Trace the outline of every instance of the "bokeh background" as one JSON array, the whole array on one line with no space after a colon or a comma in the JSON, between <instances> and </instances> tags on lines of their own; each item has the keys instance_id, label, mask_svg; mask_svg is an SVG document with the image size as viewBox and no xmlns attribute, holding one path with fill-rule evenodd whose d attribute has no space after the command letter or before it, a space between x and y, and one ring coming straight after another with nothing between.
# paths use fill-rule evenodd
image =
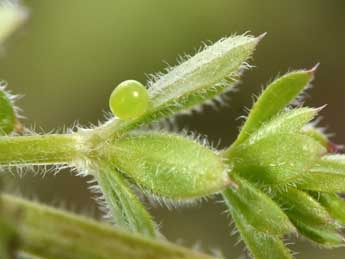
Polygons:
<instances>
[{"instance_id":1,"label":"bokeh background","mask_svg":"<svg viewBox=\"0 0 345 259\"><path fill-rule=\"evenodd\" d=\"M345 87L344 83L345 67L345 0L291 0L287 1L267 0L256 1L246 0L178 0L170 1L148 0L109 0L97 1L89 0L31 1L22 1L30 9L31 17L27 24L5 44L0 53L0 77L7 80L12 91L25 96L18 103L26 117L24 123L40 132L72 126L76 120L83 126L103 120L103 112L107 110L108 97L116 84L125 79L136 79L145 83L148 74L162 70L168 63L174 65L179 54L192 53L205 41L214 41L224 36L248 31L255 35L268 31L267 37L260 44L251 63L257 67L245 73L238 92L230 94L229 105L217 111L207 108L200 114L179 117L177 121L179 129L186 128L208 136L211 142L219 144L220 148L227 146L234 140L242 121L237 119L251 105L253 95L258 94L263 86L277 75L292 69L310 68L320 61L320 66L313 84L314 88L307 92L306 104L314 106L329 105L320 113L324 118L319 124L328 128L328 132L338 132L332 139L338 143L345 143ZM243 245L234 246L238 238L230 236L231 228L223 206L217 197L191 207L174 210L153 206L151 211L162 226L162 231L169 240L179 242L187 246L198 245L208 251L215 249L223 251L227 258L244 258ZM16 176L10 177L15 181L16 191L49 204L60 206L97 217L101 216L87 188L86 179L75 177L72 172L65 171L55 176L47 174L44 178L27 175L20 179ZM291 248L299 252L298 258L345 258L345 249L322 250L302 240L296 240Z\"/></svg>"}]
</instances>

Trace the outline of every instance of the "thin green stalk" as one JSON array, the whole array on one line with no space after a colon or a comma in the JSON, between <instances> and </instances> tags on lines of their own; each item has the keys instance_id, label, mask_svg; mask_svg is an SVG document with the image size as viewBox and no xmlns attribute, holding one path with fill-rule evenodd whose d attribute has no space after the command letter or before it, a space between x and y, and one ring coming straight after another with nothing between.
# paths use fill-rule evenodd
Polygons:
<instances>
[{"instance_id":1,"label":"thin green stalk","mask_svg":"<svg viewBox=\"0 0 345 259\"><path fill-rule=\"evenodd\" d=\"M9 211L17 210L21 212L18 224L20 233L21 241L20 251L40 258L59 259L110 259L124 258L139 259L217 259L164 241L156 241L144 238L138 235L128 233L90 219L44 206L8 195L1 195L3 207Z\"/></svg>"},{"instance_id":2,"label":"thin green stalk","mask_svg":"<svg viewBox=\"0 0 345 259\"><path fill-rule=\"evenodd\" d=\"M9 137L5 136L0 138L0 166L34 165L51 164L58 164L69 163L78 157L81 148L79 140L81 136L74 134L60 134L62 135L53 134L51 135L23 136Z\"/></svg>"}]
</instances>

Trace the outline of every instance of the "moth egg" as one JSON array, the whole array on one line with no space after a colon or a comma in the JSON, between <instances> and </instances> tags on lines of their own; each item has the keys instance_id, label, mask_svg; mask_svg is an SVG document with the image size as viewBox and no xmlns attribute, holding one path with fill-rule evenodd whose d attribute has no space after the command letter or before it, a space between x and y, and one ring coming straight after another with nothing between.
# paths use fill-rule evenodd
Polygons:
<instances>
[{"instance_id":1,"label":"moth egg","mask_svg":"<svg viewBox=\"0 0 345 259\"><path fill-rule=\"evenodd\" d=\"M113 91L110 97L109 102L110 109L114 115L121 119L126 120L133 119L138 117L147 111L149 104L149 98L147 90L141 83L135 80L127 80L120 83Z\"/></svg>"}]
</instances>

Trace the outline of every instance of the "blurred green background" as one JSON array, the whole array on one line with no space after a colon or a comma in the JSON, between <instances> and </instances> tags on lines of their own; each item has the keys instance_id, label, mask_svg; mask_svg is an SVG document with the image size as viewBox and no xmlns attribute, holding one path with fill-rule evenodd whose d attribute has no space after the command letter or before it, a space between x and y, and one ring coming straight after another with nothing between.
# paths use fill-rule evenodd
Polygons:
<instances>
[{"instance_id":1,"label":"blurred green background","mask_svg":"<svg viewBox=\"0 0 345 259\"><path fill-rule=\"evenodd\" d=\"M195 1L177 0L173 1L145 0L105 0L101 1L81 0L39 1L24 1L32 16L27 24L5 44L0 53L0 77L7 80L13 92L25 95L18 103L27 119L23 122L40 132L72 126L76 120L83 126L103 120L103 112L107 110L108 97L116 84L125 79L135 79L145 82L148 74L162 70L166 63L175 64L178 54L193 53L203 42L214 41L227 35L249 31L255 35L268 31L267 37L260 44L251 63L257 67L246 72L237 92L229 93L229 105L217 111L206 108L203 113L179 117L177 121L180 129L186 128L208 136L211 142L219 144L220 148L227 146L234 140L242 121L238 119L252 103L253 94L258 94L263 86L277 75L296 68L310 68L318 62L322 63L313 82L314 88L308 91L306 104L315 106L328 105L322 112L323 119L320 125L327 127L329 132L338 132L332 139L338 143L345 143L345 89L343 81L345 70L345 0L293 0L287 1L265 0L258 1L242 0L201 0ZM228 258L244 258L243 245L234 246L238 236L231 237L230 221L224 212L225 208L216 197L210 201L172 211L153 205L151 210L162 227L162 231L170 240L179 242L187 246L192 246L197 243L206 250L222 250ZM14 176L16 191L51 204L98 217L100 215L88 190L86 180L75 176L70 172L63 172L55 176L47 175L43 178L27 175L21 180ZM300 239L290 248L301 253L296 258L345 258L345 249L321 250Z\"/></svg>"}]
</instances>

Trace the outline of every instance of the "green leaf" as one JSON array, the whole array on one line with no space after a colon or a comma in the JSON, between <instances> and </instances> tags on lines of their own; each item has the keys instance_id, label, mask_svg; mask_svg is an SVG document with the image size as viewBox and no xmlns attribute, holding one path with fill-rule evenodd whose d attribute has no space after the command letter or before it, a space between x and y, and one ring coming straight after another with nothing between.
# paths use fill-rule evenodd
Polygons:
<instances>
[{"instance_id":1,"label":"green leaf","mask_svg":"<svg viewBox=\"0 0 345 259\"><path fill-rule=\"evenodd\" d=\"M37 258L74 259L151 259L217 259L213 257L169 243L163 240L156 240L143 237L141 235L129 233L118 228L109 227L109 224L103 224L93 219L70 213L63 210L45 206L41 204L32 202L19 198L8 195L0 195L5 208L16 210L20 212L20 251L28 253Z\"/></svg>"},{"instance_id":2,"label":"green leaf","mask_svg":"<svg viewBox=\"0 0 345 259\"><path fill-rule=\"evenodd\" d=\"M260 138L254 143L247 141L233 149L229 157L228 157L233 166L233 170L237 172L243 177L253 182L267 186L279 188L283 188L289 184L299 182L315 162L318 161L322 154L325 153L325 149L317 142L313 139L302 134L294 133L279 133L270 135L266 137Z\"/></svg>"},{"instance_id":3,"label":"green leaf","mask_svg":"<svg viewBox=\"0 0 345 259\"><path fill-rule=\"evenodd\" d=\"M323 146L327 148L329 141L326 135L319 130L320 129L315 128L312 126L308 126L303 129L303 133L307 135L317 141Z\"/></svg>"},{"instance_id":4,"label":"green leaf","mask_svg":"<svg viewBox=\"0 0 345 259\"><path fill-rule=\"evenodd\" d=\"M0 80L0 135L2 135L10 133L14 130L16 122L16 115L15 110L13 104L11 100L11 96L5 91L4 85Z\"/></svg>"},{"instance_id":5,"label":"green leaf","mask_svg":"<svg viewBox=\"0 0 345 259\"><path fill-rule=\"evenodd\" d=\"M292 221L296 222L296 221L305 223L311 226L329 225L334 222L330 215L324 207L316 200L307 193L302 191L295 188L287 188L286 191L279 192L275 195L273 199L278 202L288 216Z\"/></svg>"},{"instance_id":6,"label":"green leaf","mask_svg":"<svg viewBox=\"0 0 345 259\"><path fill-rule=\"evenodd\" d=\"M232 214L241 215L245 222L255 230L255 232L259 232L266 234L280 236L295 231L295 229L286 215L277 204L262 192L240 177L234 179L236 187L226 189L223 193L223 197Z\"/></svg>"},{"instance_id":7,"label":"green leaf","mask_svg":"<svg viewBox=\"0 0 345 259\"><path fill-rule=\"evenodd\" d=\"M309 173L305 175L303 181L299 183L299 188L315 191L326 192L345 192L345 155L327 155L322 158L317 164L310 169Z\"/></svg>"},{"instance_id":8,"label":"green leaf","mask_svg":"<svg viewBox=\"0 0 345 259\"><path fill-rule=\"evenodd\" d=\"M232 216L236 226L239 230L240 234L249 250L254 259L291 259L293 258L288 249L287 249L282 241L279 237L272 235L266 234L259 232L249 224L245 220L245 219L235 212L230 210Z\"/></svg>"},{"instance_id":9,"label":"green leaf","mask_svg":"<svg viewBox=\"0 0 345 259\"><path fill-rule=\"evenodd\" d=\"M304 236L310 240L315 242L316 243L325 247L335 247L344 246L344 239L342 235L337 232L338 231L333 228L328 228L327 226L319 227L311 226L307 224L305 224L299 221L294 222L294 223L300 233Z\"/></svg>"},{"instance_id":10,"label":"green leaf","mask_svg":"<svg viewBox=\"0 0 345 259\"><path fill-rule=\"evenodd\" d=\"M17 226L18 211L14 210L4 209L3 206L1 196L0 199L0 259L16 259L16 251L18 247L19 243L19 232L16 226ZM0 188L1 191L1 185Z\"/></svg>"},{"instance_id":11,"label":"green leaf","mask_svg":"<svg viewBox=\"0 0 345 259\"><path fill-rule=\"evenodd\" d=\"M328 212L335 220L341 224L345 225L345 202L343 198L342 198L338 195L334 193L324 193L312 192L313 197L319 201L321 205L325 207L325 208Z\"/></svg>"},{"instance_id":12,"label":"green leaf","mask_svg":"<svg viewBox=\"0 0 345 259\"><path fill-rule=\"evenodd\" d=\"M233 81L237 81L241 69L244 68L243 62L247 60L253 52L258 42L261 38L256 38L244 35L225 38L206 48L201 52L174 68L170 70L168 74L160 77L155 81L150 84L149 91L151 97L155 112L171 114L201 103L223 92L233 85Z\"/></svg>"},{"instance_id":13,"label":"green leaf","mask_svg":"<svg viewBox=\"0 0 345 259\"><path fill-rule=\"evenodd\" d=\"M297 71L289 73L279 78L270 84L259 97L255 104L253 106L244 125L243 126L239 135L234 145L240 144L243 142L253 133L265 123L271 120L275 116L282 111L288 105L305 89L308 84L313 78L314 69L307 71Z\"/></svg>"},{"instance_id":14,"label":"green leaf","mask_svg":"<svg viewBox=\"0 0 345 259\"><path fill-rule=\"evenodd\" d=\"M184 62L173 68L169 69L167 74L155 78L149 85L148 91L150 98L151 108L143 115L135 119L128 121L121 121L115 120L106 125L106 129L111 127L112 131L108 134L115 135L120 135L129 130L154 121L189 109L202 104L216 97L232 88L237 81L242 70L248 66L245 62L251 55L262 36L256 38L251 36L242 35L225 38L206 48L194 56L189 58Z\"/></svg>"},{"instance_id":15,"label":"green leaf","mask_svg":"<svg viewBox=\"0 0 345 259\"><path fill-rule=\"evenodd\" d=\"M222 156L217 153L206 146L202 145L196 141L179 135L156 132L137 132L115 140L104 152L105 159L112 162L119 170L132 179L134 183L146 190L160 196L175 199L185 199L199 197L222 191L230 182L228 175L229 170Z\"/></svg>"},{"instance_id":16,"label":"green leaf","mask_svg":"<svg viewBox=\"0 0 345 259\"><path fill-rule=\"evenodd\" d=\"M310 121L315 117L319 110L314 108L299 108L297 109L293 109L289 111L284 112L276 116L271 120L263 125L245 141L249 143L249 144L253 144L261 139L273 134L291 133L298 132Z\"/></svg>"},{"instance_id":17,"label":"green leaf","mask_svg":"<svg viewBox=\"0 0 345 259\"><path fill-rule=\"evenodd\" d=\"M16 258L15 255L15 250L19 240L17 231L14 226L14 225L9 222L11 221L2 217L4 215L0 215L0 230L1 228L0 235L0 258L5 259L12 259Z\"/></svg>"},{"instance_id":18,"label":"green leaf","mask_svg":"<svg viewBox=\"0 0 345 259\"><path fill-rule=\"evenodd\" d=\"M311 170L311 172L317 172L322 171L332 173L345 173L345 155L341 154L334 154L330 155L327 155L322 157L322 158Z\"/></svg>"},{"instance_id":19,"label":"green leaf","mask_svg":"<svg viewBox=\"0 0 345 259\"><path fill-rule=\"evenodd\" d=\"M106 204L105 204L109 209L115 224L129 231L136 233L140 233L148 237L154 238L157 237L157 233L155 224L149 214L143 206L136 195L132 191L127 182L120 173L116 170L106 166L102 166L97 176L99 185L103 193Z\"/></svg>"},{"instance_id":20,"label":"green leaf","mask_svg":"<svg viewBox=\"0 0 345 259\"><path fill-rule=\"evenodd\" d=\"M27 11L23 7L16 3L19 1L1 1L0 4L0 44L14 31L26 20L27 16Z\"/></svg>"}]
</instances>

